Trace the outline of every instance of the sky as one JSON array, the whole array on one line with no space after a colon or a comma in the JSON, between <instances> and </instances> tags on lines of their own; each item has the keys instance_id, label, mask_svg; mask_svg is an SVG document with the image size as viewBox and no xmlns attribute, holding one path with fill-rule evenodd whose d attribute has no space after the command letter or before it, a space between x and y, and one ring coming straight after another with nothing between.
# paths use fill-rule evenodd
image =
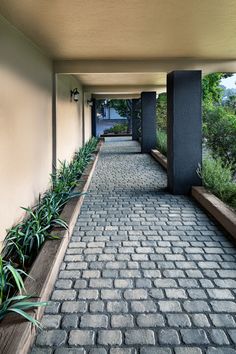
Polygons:
<instances>
[{"instance_id":1,"label":"sky","mask_svg":"<svg viewBox=\"0 0 236 354\"><path fill-rule=\"evenodd\" d=\"M236 74L232 75L234 76L224 79L221 80L221 84L225 86L227 88L236 88Z\"/></svg>"}]
</instances>

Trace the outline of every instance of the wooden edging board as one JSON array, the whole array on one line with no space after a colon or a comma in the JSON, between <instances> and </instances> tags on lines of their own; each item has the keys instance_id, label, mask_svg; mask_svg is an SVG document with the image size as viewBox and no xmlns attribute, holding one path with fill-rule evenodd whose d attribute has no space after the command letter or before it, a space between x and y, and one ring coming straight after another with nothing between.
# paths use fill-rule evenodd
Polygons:
<instances>
[{"instance_id":1,"label":"wooden edging board","mask_svg":"<svg viewBox=\"0 0 236 354\"><path fill-rule=\"evenodd\" d=\"M151 154L153 158L161 164L163 168L167 170L167 159L162 153L155 149L156 150L152 149L154 150L151 150Z\"/></svg>"},{"instance_id":2,"label":"wooden edging board","mask_svg":"<svg viewBox=\"0 0 236 354\"><path fill-rule=\"evenodd\" d=\"M193 186L191 192L193 197L201 206L213 216L216 220L229 234L236 242L236 213L222 201L204 188L205 187L201 187Z\"/></svg>"},{"instance_id":3,"label":"wooden edging board","mask_svg":"<svg viewBox=\"0 0 236 354\"><path fill-rule=\"evenodd\" d=\"M42 247L29 273L30 278L26 278L25 283L26 292L37 296L40 301L47 301L53 288L56 279L66 250L84 199L84 195L88 189L96 165L103 140L101 139L93 156L93 159L89 162L74 191L82 193L79 197L74 198L66 204L60 216L68 225L68 229L54 228L51 233L59 239L47 240ZM0 324L0 354L27 354L33 343L36 332L35 327L29 322L25 320L20 316L10 315L3 320ZM29 313L39 320L40 320L43 314L44 308L41 307Z\"/></svg>"}]
</instances>

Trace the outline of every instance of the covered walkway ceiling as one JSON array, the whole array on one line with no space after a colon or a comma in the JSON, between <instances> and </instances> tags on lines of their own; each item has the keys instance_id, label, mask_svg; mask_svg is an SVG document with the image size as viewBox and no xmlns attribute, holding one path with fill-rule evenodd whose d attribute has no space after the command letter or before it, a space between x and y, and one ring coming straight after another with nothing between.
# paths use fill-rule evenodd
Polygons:
<instances>
[{"instance_id":1,"label":"covered walkway ceiling","mask_svg":"<svg viewBox=\"0 0 236 354\"><path fill-rule=\"evenodd\" d=\"M166 72L178 69L201 69L205 73L215 71L236 71L236 11L235 0L115 0L58 0L52 1L44 0L36 2L32 0L0 0L0 12L14 25L55 60L55 69L57 73L69 73L76 74L86 89L99 94L110 92L114 93L135 94L143 89L150 90L163 91L166 83Z\"/></svg>"}]
</instances>

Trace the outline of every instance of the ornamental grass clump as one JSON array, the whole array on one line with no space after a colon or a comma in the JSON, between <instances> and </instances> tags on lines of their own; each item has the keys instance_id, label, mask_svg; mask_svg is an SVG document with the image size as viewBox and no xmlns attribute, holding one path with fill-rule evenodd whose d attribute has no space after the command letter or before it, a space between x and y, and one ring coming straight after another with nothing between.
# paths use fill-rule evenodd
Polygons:
<instances>
[{"instance_id":1,"label":"ornamental grass clump","mask_svg":"<svg viewBox=\"0 0 236 354\"><path fill-rule=\"evenodd\" d=\"M167 133L163 130L158 130L157 133L157 147L160 152L164 155L167 156Z\"/></svg>"},{"instance_id":2,"label":"ornamental grass clump","mask_svg":"<svg viewBox=\"0 0 236 354\"><path fill-rule=\"evenodd\" d=\"M13 227L8 231L4 242L4 246L0 258L0 320L4 318L8 313L13 312L18 313L36 325L38 325L37 321L24 310L45 305L45 303L37 302L28 302L32 295L22 294L24 291L24 285L23 280L40 250L43 244L46 240L59 237L51 235L51 231L54 226L62 228L67 228L68 226L65 221L61 219L60 214L66 203L71 199L81 194L73 191L78 182L96 147L98 142L96 138L92 138L88 143L77 152L75 154L73 159L70 163L60 162L60 166L56 173L51 176L51 188L41 196L39 196L38 203L33 207L29 208L21 207L26 213L25 219ZM16 295L18 291L19 295Z\"/></svg>"},{"instance_id":3,"label":"ornamental grass clump","mask_svg":"<svg viewBox=\"0 0 236 354\"><path fill-rule=\"evenodd\" d=\"M230 206L236 209L236 184L233 180L233 173L234 165L231 163L225 163L220 157L214 158L209 156L203 160L202 167L198 169L198 173L203 181L203 185L219 198Z\"/></svg>"}]
</instances>

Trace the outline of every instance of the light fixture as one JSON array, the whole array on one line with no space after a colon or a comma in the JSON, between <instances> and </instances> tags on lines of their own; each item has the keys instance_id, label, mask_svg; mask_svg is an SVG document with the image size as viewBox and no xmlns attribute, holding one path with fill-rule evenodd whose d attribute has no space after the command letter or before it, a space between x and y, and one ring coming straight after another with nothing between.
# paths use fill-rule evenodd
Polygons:
<instances>
[{"instance_id":1,"label":"light fixture","mask_svg":"<svg viewBox=\"0 0 236 354\"><path fill-rule=\"evenodd\" d=\"M93 106L93 100L91 99L89 100L87 100L87 105L91 107Z\"/></svg>"},{"instance_id":2,"label":"light fixture","mask_svg":"<svg viewBox=\"0 0 236 354\"><path fill-rule=\"evenodd\" d=\"M110 99L105 99L104 102L104 106L107 108L109 108L110 104Z\"/></svg>"},{"instance_id":3,"label":"light fixture","mask_svg":"<svg viewBox=\"0 0 236 354\"><path fill-rule=\"evenodd\" d=\"M77 102L78 102L79 98L79 92L77 88L75 88L69 92L71 92L71 103L72 101L72 97L74 101Z\"/></svg>"}]
</instances>

